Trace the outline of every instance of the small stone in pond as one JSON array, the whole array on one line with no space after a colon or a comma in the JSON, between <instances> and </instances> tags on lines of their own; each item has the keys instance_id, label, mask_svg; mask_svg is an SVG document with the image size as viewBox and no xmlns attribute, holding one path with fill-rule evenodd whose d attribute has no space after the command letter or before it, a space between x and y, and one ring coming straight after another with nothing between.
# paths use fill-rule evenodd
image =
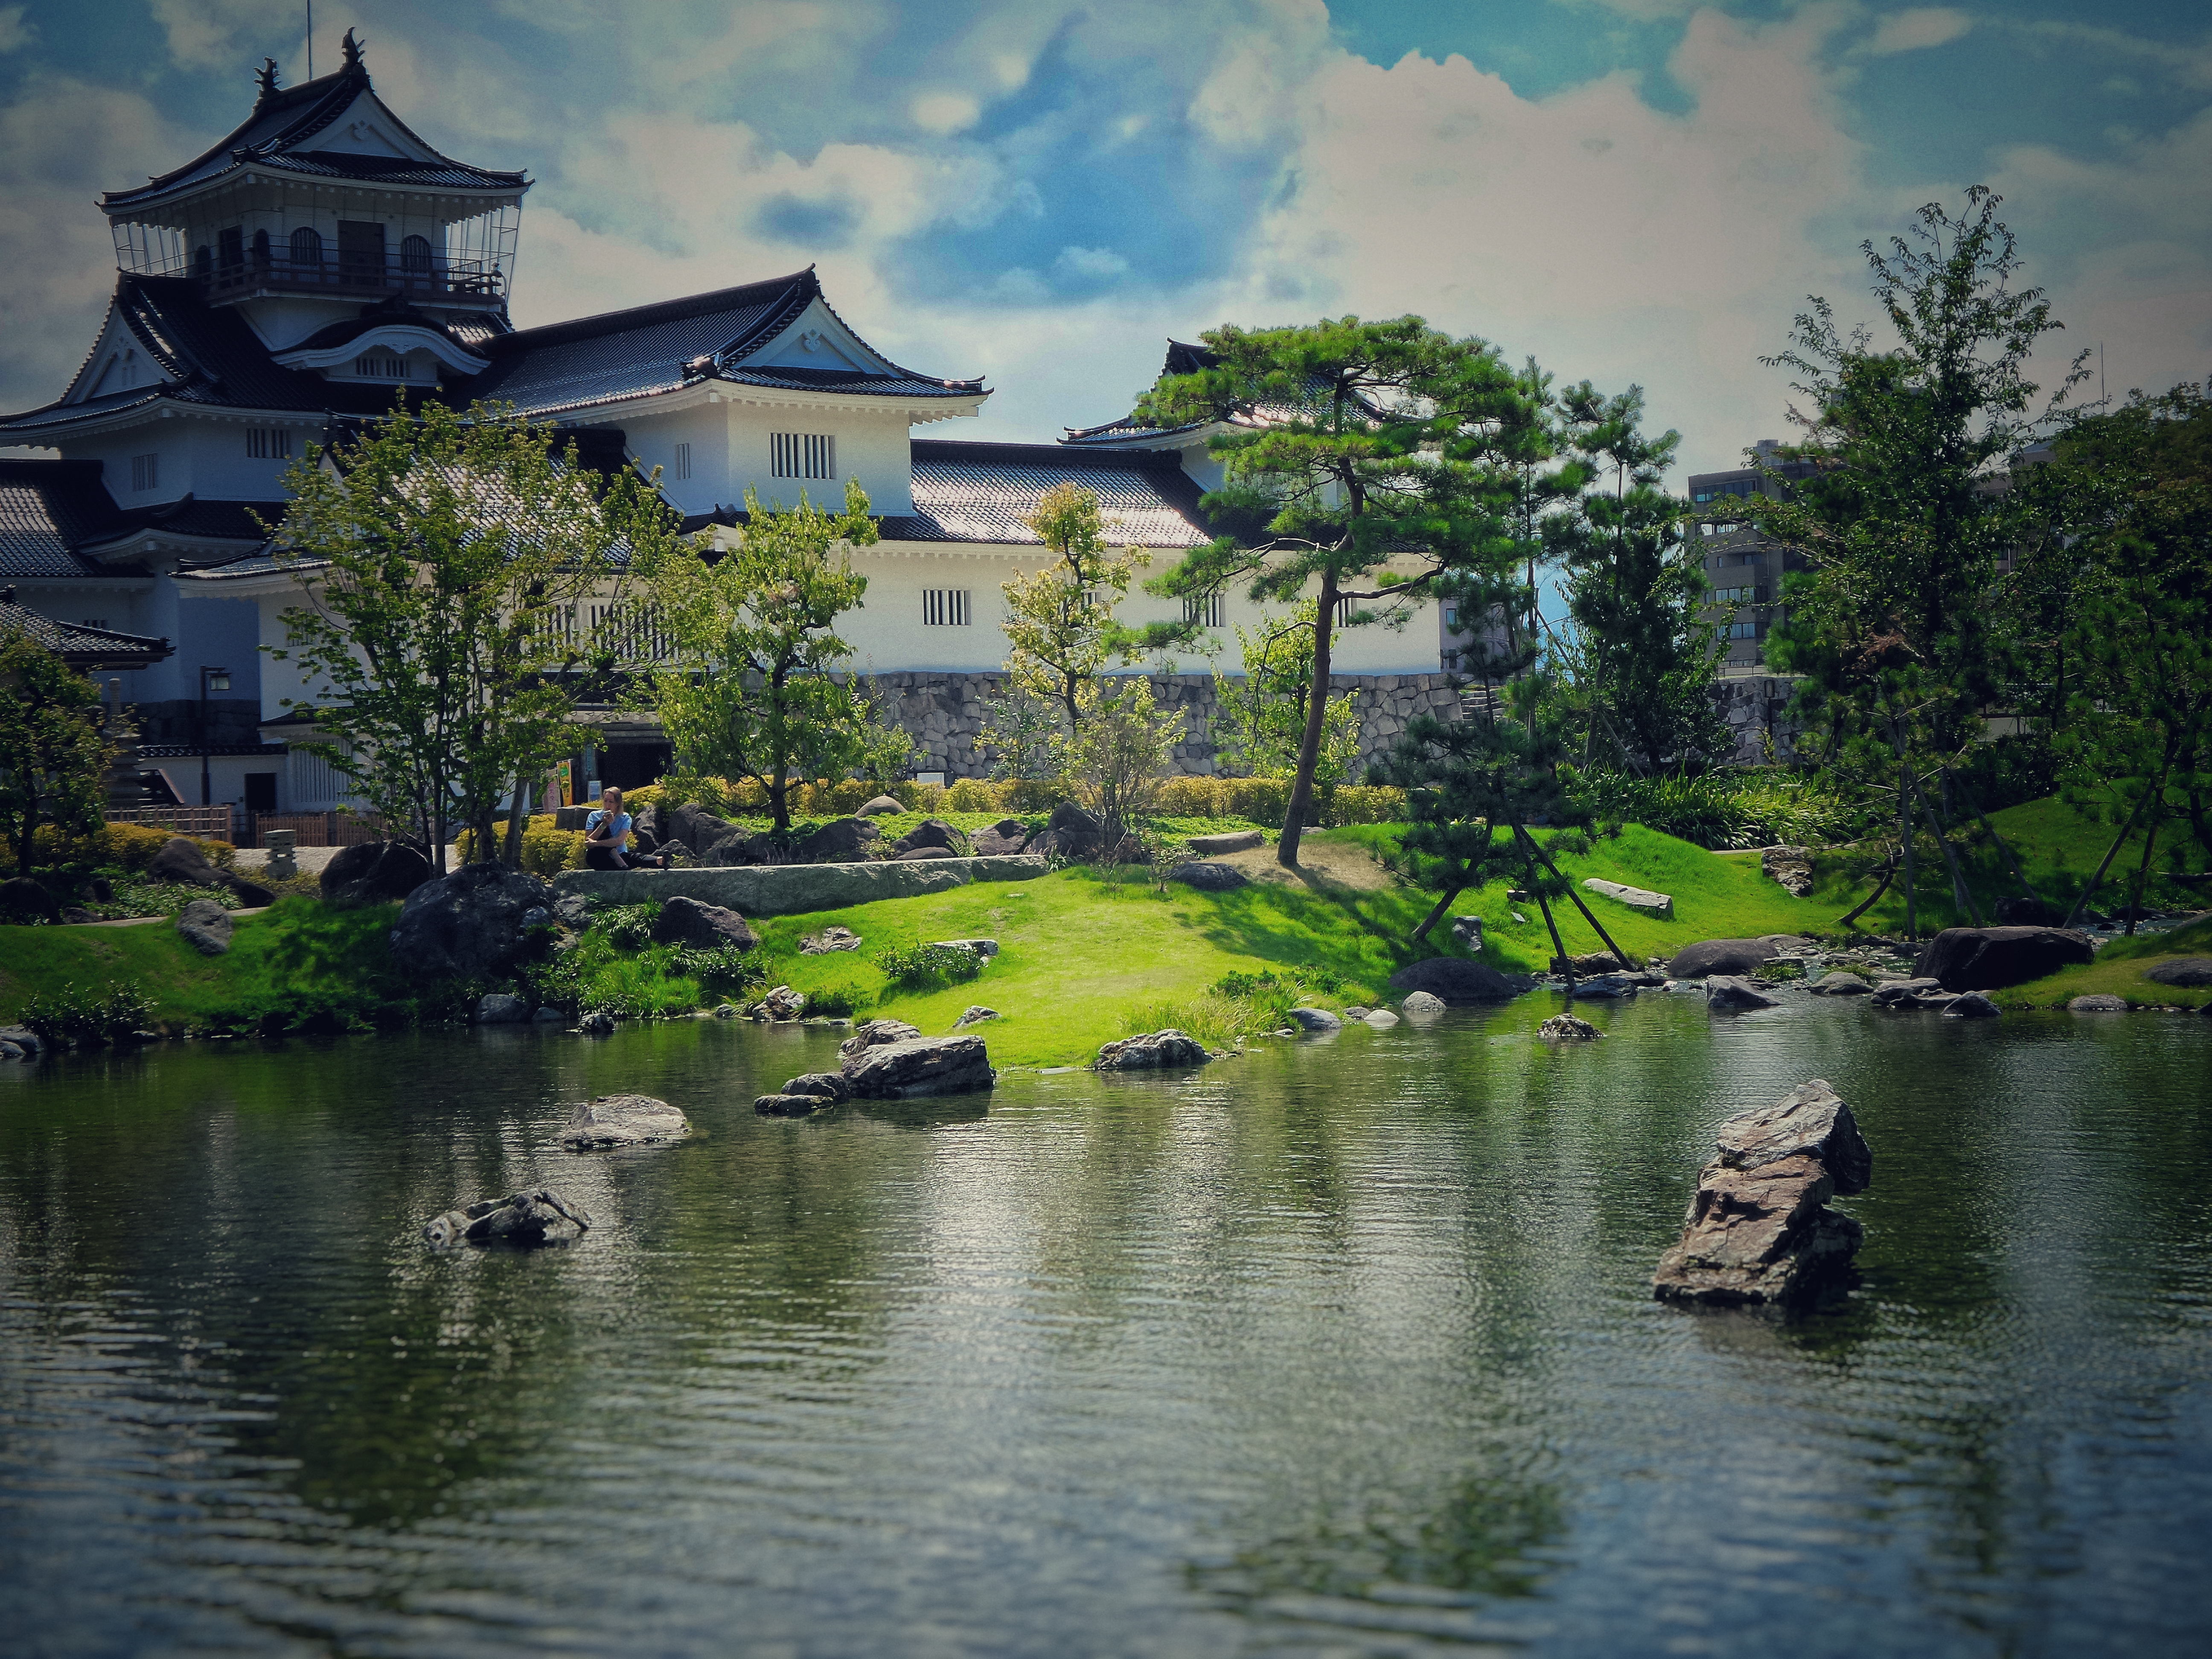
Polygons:
<instances>
[{"instance_id":1,"label":"small stone in pond","mask_svg":"<svg viewBox=\"0 0 2212 1659\"><path fill-rule=\"evenodd\" d=\"M1537 1035L1540 1039L1558 1042L1595 1041L1602 1037L1603 1033L1589 1023L1572 1014L1560 1014L1548 1018L1539 1026Z\"/></svg>"}]
</instances>

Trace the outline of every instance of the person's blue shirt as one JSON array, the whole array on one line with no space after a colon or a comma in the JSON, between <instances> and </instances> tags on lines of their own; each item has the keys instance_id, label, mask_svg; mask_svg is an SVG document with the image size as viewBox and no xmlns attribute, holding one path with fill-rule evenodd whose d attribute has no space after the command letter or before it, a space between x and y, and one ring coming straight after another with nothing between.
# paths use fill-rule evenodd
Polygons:
<instances>
[{"instance_id":1,"label":"person's blue shirt","mask_svg":"<svg viewBox=\"0 0 2212 1659\"><path fill-rule=\"evenodd\" d=\"M625 848L633 821L632 816L624 812L613 815L610 843L615 850ZM611 817L605 808L596 808L587 817L585 828L587 839L591 838L603 822Z\"/></svg>"}]
</instances>

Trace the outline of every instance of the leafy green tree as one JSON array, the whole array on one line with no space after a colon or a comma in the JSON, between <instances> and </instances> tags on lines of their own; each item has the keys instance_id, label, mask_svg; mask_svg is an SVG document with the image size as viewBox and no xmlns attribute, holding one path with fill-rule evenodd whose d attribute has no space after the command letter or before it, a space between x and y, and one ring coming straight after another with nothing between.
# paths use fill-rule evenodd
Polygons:
<instances>
[{"instance_id":1,"label":"leafy green tree","mask_svg":"<svg viewBox=\"0 0 2212 1659\"><path fill-rule=\"evenodd\" d=\"M1131 674L1094 684L1085 691L1075 737L1066 744L1066 774L1079 803L1100 820L1106 850L1117 849L1123 837L1139 831L1156 807L1182 719L1172 711L1164 714L1158 709L1148 678Z\"/></svg>"},{"instance_id":2,"label":"leafy green tree","mask_svg":"<svg viewBox=\"0 0 2212 1659\"><path fill-rule=\"evenodd\" d=\"M1026 522L1042 542L1052 561L1034 573L1018 570L1003 586L1009 653L1006 665L1012 696L982 733L983 741L1006 754L1026 756L1036 748L1035 731L1040 705L1049 713L1059 744L1076 738L1086 710L1095 701L1099 677L1114 663L1131 663L1144 653L1144 635L1119 623L1114 612L1149 556L1132 549L1116 557L1109 549L1103 509L1097 494L1077 484L1061 483L1046 491Z\"/></svg>"},{"instance_id":3,"label":"leafy green tree","mask_svg":"<svg viewBox=\"0 0 2212 1659\"><path fill-rule=\"evenodd\" d=\"M674 542L678 522L648 482L625 470L604 476L582 465L574 442L559 448L557 430L489 404L459 412L434 402L394 410L329 448L312 445L284 475L293 501L273 533L279 556L295 570L303 603L286 611L287 644L270 656L296 663L308 694L283 705L314 720L315 737L300 746L326 759L398 836L424 848L442 869L450 825L471 826L480 860L500 857L490 829L502 797L529 794L570 746L567 724L578 698L613 671L620 653L614 637L632 626L623 605L628 564ZM508 854L518 850L520 813L514 813Z\"/></svg>"},{"instance_id":4,"label":"leafy green tree","mask_svg":"<svg viewBox=\"0 0 2212 1659\"><path fill-rule=\"evenodd\" d=\"M16 872L27 877L35 868L35 830L41 822L52 823L65 832L88 831L99 826L104 799L102 777L112 756L100 694L94 685L20 626L0 631L0 833L15 853Z\"/></svg>"},{"instance_id":5,"label":"leafy green tree","mask_svg":"<svg viewBox=\"0 0 2212 1659\"><path fill-rule=\"evenodd\" d=\"M1310 599L1299 602L1286 614L1263 614L1254 630L1236 626L1243 676L1214 675L1217 708L1216 730L1223 760L1232 769L1257 777L1280 778L1294 775L1314 687L1312 668L1316 603ZM1356 692L1330 696L1324 714L1322 742L1315 775L1316 790L1325 795L1346 781L1358 756L1361 732Z\"/></svg>"},{"instance_id":6,"label":"leafy green tree","mask_svg":"<svg viewBox=\"0 0 2212 1659\"><path fill-rule=\"evenodd\" d=\"M1208 447L1223 459L1225 483L1206 499L1209 509L1262 528L1254 536L1223 535L1151 584L1156 591L1189 599L1243 582L1258 602L1313 599L1311 684L1327 686L1340 626L1405 625L1419 600L1447 597L1516 615L1529 610L1525 583L1515 580L1529 550L1518 532L1519 475L1527 435L1541 423L1529 388L1488 343L1449 336L1413 316L1376 323L1351 318L1252 331L1228 325L1203 336L1216 362L1192 374L1164 377L1139 404L1139 417L1164 427L1210 420L1221 422ZM1293 867L1322 760L1328 701L1310 698L1278 858Z\"/></svg>"},{"instance_id":7,"label":"leafy green tree","mask_svg":"<svg viewBox=\"0 0 2212 1659\"><path fill-rule=\"evenodd\" d=\"M1708 592L1699 559L1680 534L1686 505L1660 485L1680 441L1673 430L1654 439L1642 433L1643 392L1639 386L1607 398L1585 382L1565 394L1570 443L1584 464L1573 476L1583 486L1571 511L1547 516L1547 550L1561 566L1579 673L1577 690L1585 717L1583 756L1645 775L1668 766L1692 770L1727 748L1726 726L1710 690L1724 650L1717 625L1701 617Z\"/></svg>"},{"instance_id":8,"label":"leafy green tree","mask_svg":"<svg viewBox=\"0 0 2212 1659\"><path fill-rule=\"evenodd\" d=\"M874 544L879 535L857 481L848 483L842 512L832 513L802 498L794 508L764 508L750 488L745 499L746 523L738 544L712 562L687 544L665 553L649 568L647 579L675 647L673 662L655 676L654 696L663 722L684 765L697 772L757 781L763 787L776 830L789 829L791 788L811 779L883 771L884 744L902 739L881 729L863 684L848 671L854 647L835 631L839 617L860 605L868 583L851 570L850 548Z\"/></svg>"},{"instance_id":9,"label":"leafy green tree","mask_svg":"<svg viewBox=\"0 0 2212 1659\"><path fill-rule=\"evenodd\" d=\"M1976 185L1956 217L1938 202L1919 209L1909 237L1893 238L1887 251L1865 243L1875 300L1894 343L1878 349L1868 329L1844 334L1824 298L1796 318L1791 345L1765 362L1791 370L1802 405L1790 411L1802 438L1782 453L1814 467L1779 500L1756 496L1739 505L1766 534L1808 554L1811 565L1784 585L1789 618L1769 636L1768 664L1804 678L1799 702L1817 733L1813 747L1837 783L1869 805L1885 798L1895 812L1903 851L1911 931L1915 822L1920 808L1933 818L1961 908L1973 906L1957 870L1940 791L1931 799L1926 783L1948 773L1981 731L1982 708L1999 692L2000 638L1990 624L2001 560L2040 529L2032 493L2008 487L2010 465L2050 425L2085 371L2078 356L2048 399L2027 374L2039 341L2060 327L2040 289L2015 286L2021 263L2014 234L1996 216L1999 198Z\"/></svg>"}]
</instances>

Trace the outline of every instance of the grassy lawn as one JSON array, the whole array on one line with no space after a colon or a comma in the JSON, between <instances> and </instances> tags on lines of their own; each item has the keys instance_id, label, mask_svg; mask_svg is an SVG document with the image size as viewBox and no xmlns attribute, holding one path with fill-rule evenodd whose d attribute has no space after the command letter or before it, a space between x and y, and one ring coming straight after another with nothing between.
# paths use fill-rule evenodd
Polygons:
<instances>
[{"instance_id":1,"label":"grassy lawn","mask_svg":"<svg viewBox=\"0 0 2212 1659\"><path fill-rule=\"evenodd\" d=\"M1989 994L2001 1006L2023 1008L2060 1006L2075 996L2095 994L2117 994L2136 1005L2199 1008L2212 1001L2212 988L2182 988L2160 984L2146 977L2146 970L2175 957L2212 957L2212 918L2205 918L2169 933L2117 940L2101 949L2094 963L2064 969L2045 979Z\"/></svg>"}]
</instances>

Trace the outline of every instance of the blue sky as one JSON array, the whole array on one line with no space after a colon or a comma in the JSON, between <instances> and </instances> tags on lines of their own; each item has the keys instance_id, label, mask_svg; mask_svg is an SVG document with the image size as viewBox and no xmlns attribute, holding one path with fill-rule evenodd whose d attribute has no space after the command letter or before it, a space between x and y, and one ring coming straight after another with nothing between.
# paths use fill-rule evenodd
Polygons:
<instances>
[{"instance_id":1,"label":"blue sky","mask_svg":"<svg viewBox=\"0 0 2212 1659\"><path fill-rule=\"evenodd\" d=\"M1808 292L1865 315L1861 240L1896 232L1918 203L1992 183L2075 346L2103 344L2115 391L2212 373L2212 12L2173 0L1911 7L1839 0L1697 4L1672 0L946 0L903 6L860 0L667 0L628 7L597 0L324 0L316 9L316 68L328 72L346 26L359 28L380 93L427 138L469 161L532 171L514 301L518 322L545 322L819 264L835 304L877 344L924 372L990 377L991 411L956 434L1040 439L1120 414L1157 369L1164 340L1217 324L1413 312L1606 387L1640 382L1692 469L1730 465L1750 441L1784 431L1782 377L1762 366ZM113 265L95 195L178 163L242 118L261 56L303 77L306 7L297 0L86 0L0 6L0 407L21 408L55 396L91 341Z\"/></svg>"}]
</instances>

